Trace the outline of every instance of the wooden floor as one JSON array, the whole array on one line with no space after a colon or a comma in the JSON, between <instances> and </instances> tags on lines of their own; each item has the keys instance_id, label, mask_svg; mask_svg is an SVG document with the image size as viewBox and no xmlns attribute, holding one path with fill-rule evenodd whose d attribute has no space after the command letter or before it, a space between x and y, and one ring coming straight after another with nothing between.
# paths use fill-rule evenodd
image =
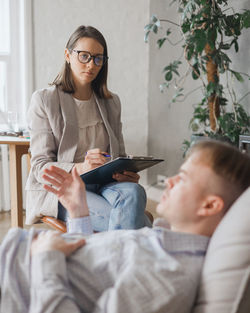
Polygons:
<instances>
[{"instance_id":1,"label":"wooden floor","mask_svg":"<svg viewBox=\"0 0 250 313\"><path fill-rule=\"evenodd\" d=\"M1 242L3 238L10 228L11 226L11 217L10 212L0 212L0 242ZM50 228L46 225L41 223L32 225L32 226L25 225L25 216L24 214L24 219L23 224L25 229L30 229L31 227L40 228L48 229Z\"/></svg>"},{"instance_id":2,"label":"wooden floor","mask_svg":"<svg viewBox=\"0 0 250 313\"><path fill-rule=\"evenodd\" d=\"M11 223L10 212L1 212L0 215L0 242L1 242L3 238L10 228ZM158 217L157 216L155 209L157 204L158 203L149 199L148 198L147 206L147 210L150 211L154 218ZM31 226L29 226L25 225L25 214L24 216L24 228L27 229L31 228L32 227L38 228L51 229L50 227L46 225L41 223L39 224L35 224Z\"/></svg>"}]
</instances>

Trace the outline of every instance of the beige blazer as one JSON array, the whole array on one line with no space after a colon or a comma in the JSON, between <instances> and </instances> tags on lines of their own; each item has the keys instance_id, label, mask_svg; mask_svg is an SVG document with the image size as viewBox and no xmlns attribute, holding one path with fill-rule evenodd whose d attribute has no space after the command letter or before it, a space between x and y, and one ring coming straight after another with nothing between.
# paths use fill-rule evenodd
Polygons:
<instances>
[{"instance_id":1,"label":"beige blazer","mask_svg":"<svg viewBox=\"0 0 250 313\"><path fill-rule=\"evenodd\" d=\"M45 182L42 177L43 170L52 165L58 166L69 172L72 168L74 164L73 162L78 142L78 130L76 113L74 101L72 95L62 91L54 86L49 88L36 91L32 96L28 112L28 122L31 140L30 144L31 160L31 168L26 185L26 223L31 224L35 222L43 215L48 215L57 217L58 209L58 202L57 197L43 189L43 185ZM108 151L113 158L125 154L124 142L122 134L121 113L121 107L119 97L113 94L113 97L109 99L100 99L95 94L95 99L109 137L109 147Z\"/></svg>"}]
</instances>

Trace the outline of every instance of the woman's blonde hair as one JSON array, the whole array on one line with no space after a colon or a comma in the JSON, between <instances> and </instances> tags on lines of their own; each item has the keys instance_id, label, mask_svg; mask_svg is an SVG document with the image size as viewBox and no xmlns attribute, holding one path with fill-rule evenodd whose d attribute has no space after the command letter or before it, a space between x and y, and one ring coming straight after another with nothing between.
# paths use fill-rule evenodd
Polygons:
<instances>
[{"instance_id":1,"label":"woman's blonde hair","mask_svg":"<svg viewBox=\"0 0 250 313\"><path fill-rule=\"evenodd\" d=\"M88 38L92 38L96 40L101 44L104 49L104 56L108 57L107 45L105 39L101 33L95 28L91 26L85 26L81 25L83 26L78 27L70 37L65 47L71 52L76 45L77 41L81 38L87 37ZM75 93L75 87L74 82L72 76L70 64L69 65L65 59L61 72L59 73L51 84L51 85L55 85L61 88L64 92L69 93ZM96 93L99 98L111 98L112 96L107 87L108 63L108 61L106 61L99 72L96 78L91 83L93 91Z\"/></svg>"}]
</instances>

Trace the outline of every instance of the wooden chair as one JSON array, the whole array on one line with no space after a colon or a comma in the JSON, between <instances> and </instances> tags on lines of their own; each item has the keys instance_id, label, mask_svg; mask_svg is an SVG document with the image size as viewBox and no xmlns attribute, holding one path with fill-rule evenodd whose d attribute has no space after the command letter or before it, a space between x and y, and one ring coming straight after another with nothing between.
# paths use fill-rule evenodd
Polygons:
<instances>
[{"instance_id":1,"label":"wooden chair","mask_svg":"<svg viewBox=\"0 0 250 313\"><path fill-rule=\"evenodd\" d=\"M49 216L44 216L40 219L40 223L41 222L47 225L48 225L56 230L63 232L61 233L65 233L67 232L66 223L56 218ZM31 156L30 151L28 151L27 158L27 165L28 171L30 171L31 163L30 165Z\"/></svg>"},{"instance_id":2,"label":"wooden chair","mask_svg":"<svg viewBox=\"0 0 250 313\"><path fill-rule=\"evenodd\" d=\"M45 224L50 226L56 230L63 232L61 233L65 233L67 232L66 223L60 220L50 216L44 216L40 219L41 221L41 222L45 223ZM148 211L145 211L145 213L148 217L153 224L154 219L152 214Z\"/></svg>"},{"instance_id":3,"label":"wooden chair","mask_svg":"<svg viewBox=\"0 0 250 313\"><path fill-rule=\"evenodd\" d=\"M56 230L61 231L59 232L65 233L67 232L66 223L60 220L50 216L44 216L39 220L44 223L45 223L45 224L50 226Z\"/></svg>"}]
</instances>

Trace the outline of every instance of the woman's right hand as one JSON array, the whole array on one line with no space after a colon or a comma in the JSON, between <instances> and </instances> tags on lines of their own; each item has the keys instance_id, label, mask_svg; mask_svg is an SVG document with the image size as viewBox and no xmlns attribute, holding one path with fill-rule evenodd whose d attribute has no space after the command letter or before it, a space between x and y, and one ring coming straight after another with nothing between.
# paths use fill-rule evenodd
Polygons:
<instances>
[{"instance_id":1,"label":"woman's right hand","mask_svg":"<svg viewBox=\"0 0 250 313\"><path fill-rule=\"evenodd\" d=\"M104 155L108 153L102 151L98 148L96 148L87 151L84 162L78 163L77 163L73 166L76 168L78 175L79 175L83 174L100 166L106 163L107 159Z\"/></svg>"}]
</instances>

